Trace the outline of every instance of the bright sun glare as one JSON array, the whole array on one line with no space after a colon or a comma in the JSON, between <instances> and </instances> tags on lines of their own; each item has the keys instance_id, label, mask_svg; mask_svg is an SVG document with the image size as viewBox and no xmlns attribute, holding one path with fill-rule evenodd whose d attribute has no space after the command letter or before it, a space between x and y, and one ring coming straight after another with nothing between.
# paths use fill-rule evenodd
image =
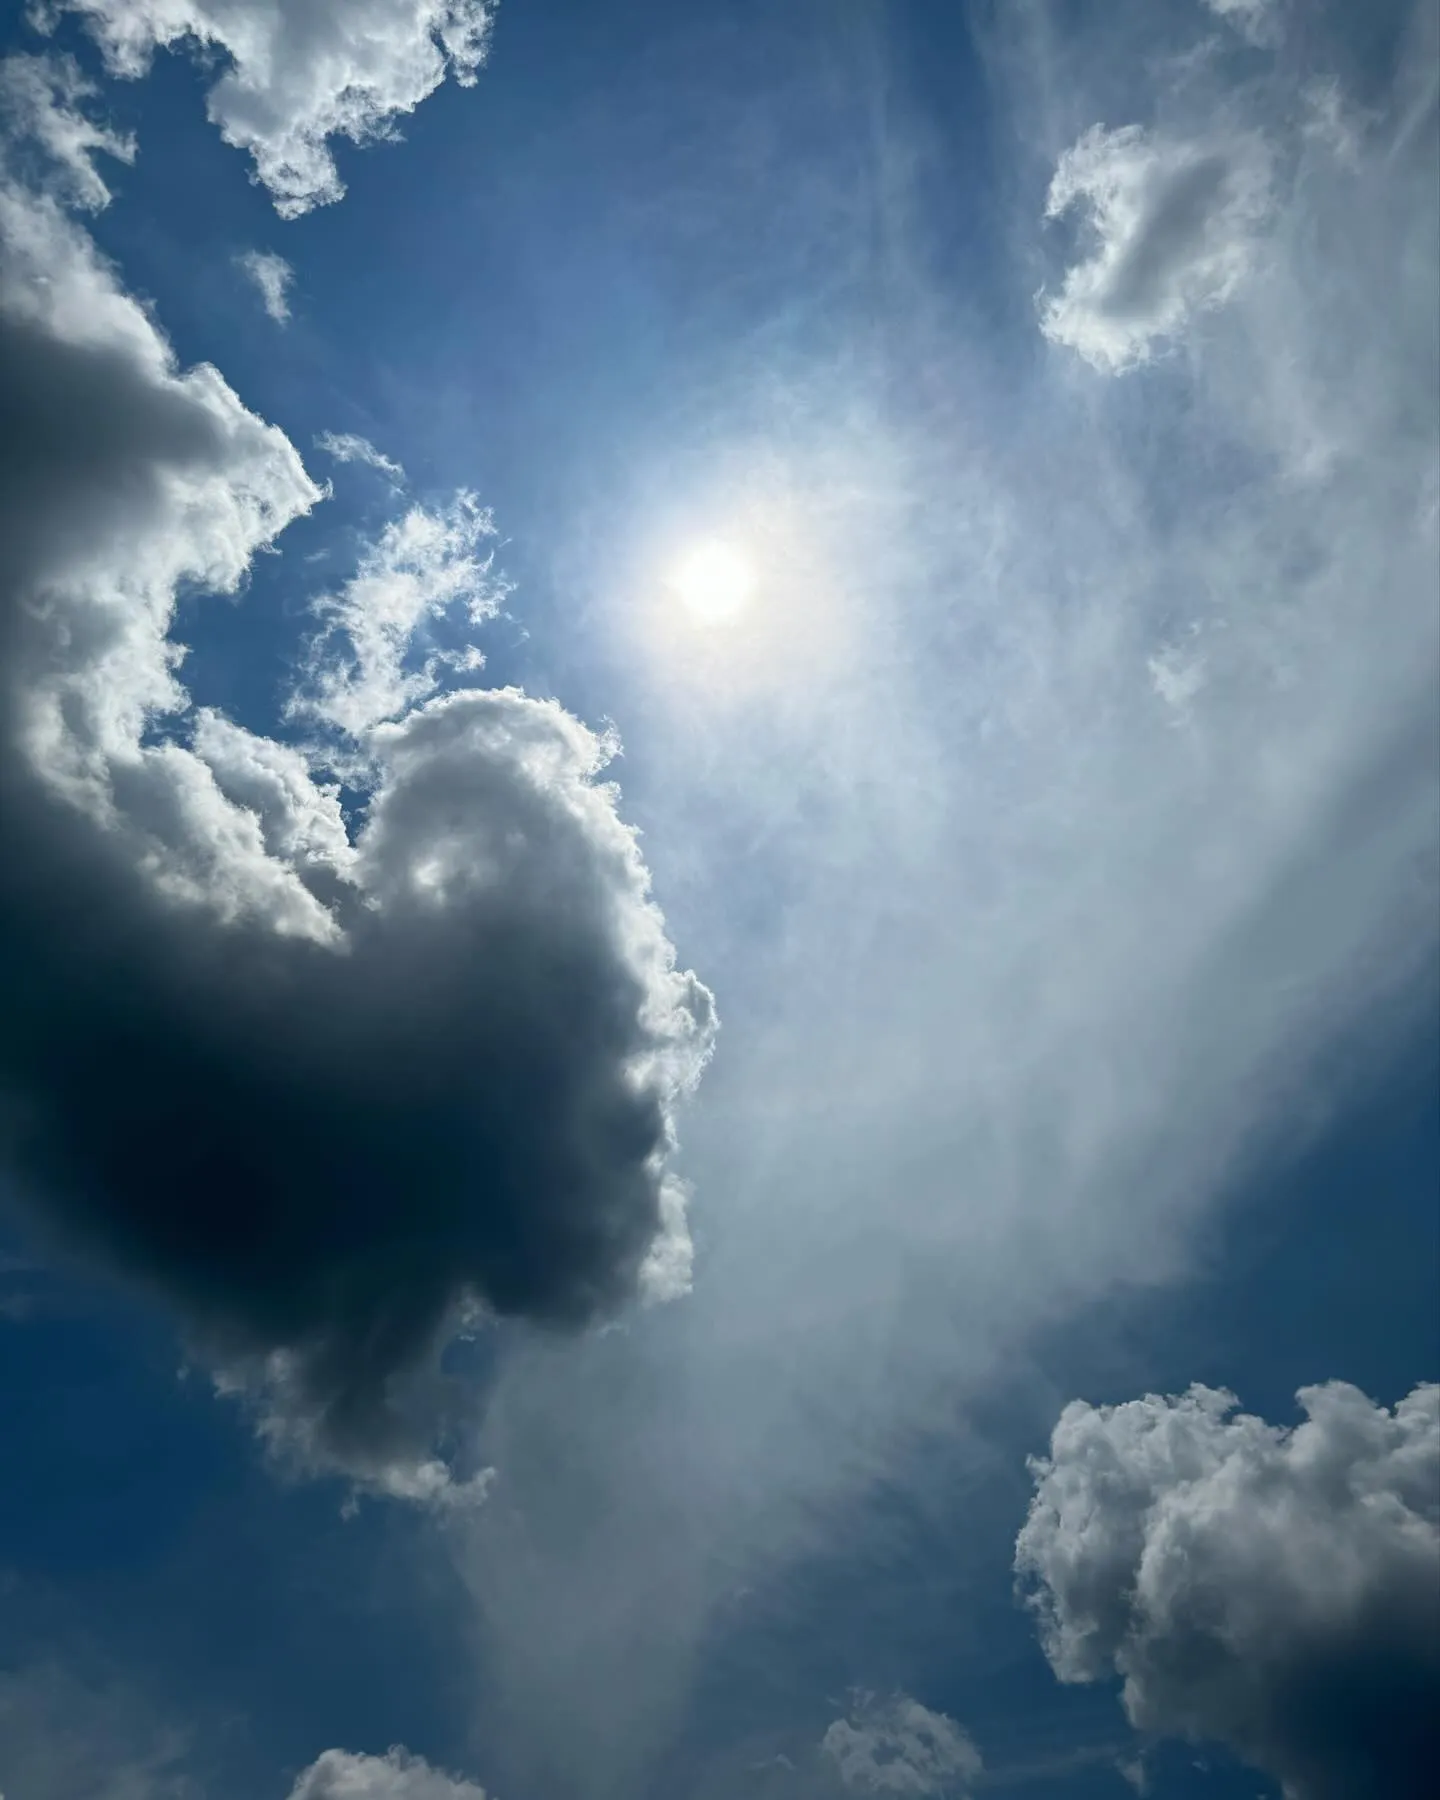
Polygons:
<instances>
[{"instance_id":1,"label":"bright sun glare","mask_svg":"<svg viewBox=\"0 0 1440 1800\"><path fill-rule=\"evenodd\" d=\"M751 598L755 583L754 572L747 558L734 547L723 542L713 540L694 547L679 565L671 583L680 602L695 619L708 625L729 622L743 610Z\"/></svg>"}]
</instances>

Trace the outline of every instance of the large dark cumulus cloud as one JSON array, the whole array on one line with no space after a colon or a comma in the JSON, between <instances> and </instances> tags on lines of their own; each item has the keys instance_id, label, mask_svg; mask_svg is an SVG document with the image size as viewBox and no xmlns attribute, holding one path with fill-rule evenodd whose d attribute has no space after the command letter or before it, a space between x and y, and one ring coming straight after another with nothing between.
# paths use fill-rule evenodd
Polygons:
<instances>
[{"instance_id":1,"label":"large dark cumulus cloud","mask_svg":"<svg viewBox=\"0 0 1440 1800\"><path fill-rule=\"evenodd\" d=\"M1440 1386L1422 1385L1389 1410L1348 1384L1332 1382L1300 1391L1305 1422L1290 1430L1238 1413L1230 1394L1197 1386L1178 1398L1147 1397L1111 1408L1072 1402L1055 1427L1049 1457L1035 1461L1036 1495L1017 1545L1017 1567L1039 1619L1046 1655L1064 1682L1121 1679L1126 1710L1135 1727L1150 1734L1220 1742L1281 1781L1292 1800L1409 1800L1431 1790L1440 1736Z\"/></svg>"},{"instance_id":2,"label":"large dark cumulus cloud","mask_svg":"<svg viewBox=\"0 0 1440 1800\"><path fill-rule=\"evenodd\" d=\"M558 706L506 690L455 693L375 727L356 750L372 773L369 806L352 843L333 791L316 783L298 752L208 715L188 739L156 732L186 708L167 634L177 590L236 586L253 552L317 497L287 440L248 413L214 370L179 371L154 327L52 199L7 180L0 198L0 652L0 808L0 1144L8 1196L44 1228L104 1256L170 1297L203 1355L256 1394L272 1432L298 1452L376 1479L424 1459L434 1429L434 1362L446 1334L476 1309L573 1326L683 1280L687 1246L680 1192L668 1170L675 1101L700 1072L714 1025L708 993L677 969L634 841L600 776L606 747Z\"/></svg>"}]
</instances>

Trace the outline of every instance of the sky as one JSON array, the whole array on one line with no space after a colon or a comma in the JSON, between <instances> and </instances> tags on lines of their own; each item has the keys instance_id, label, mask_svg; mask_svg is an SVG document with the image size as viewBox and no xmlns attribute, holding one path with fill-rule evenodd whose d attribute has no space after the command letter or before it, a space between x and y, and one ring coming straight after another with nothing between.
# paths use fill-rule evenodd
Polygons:
<instances>
[{"instance_id":1,"label":"sky","mask_svg":"<svg viewBox=\"0 0 1440 1800\"><path fill-rule=\"evenodd\" d=\"M728 0L41 0L0 10L0 1800L968 1800L994 1791L1075 1800L1409 1800L1440 1752L1440 18L1433 0Z\"/></svg>"}]
</instances>

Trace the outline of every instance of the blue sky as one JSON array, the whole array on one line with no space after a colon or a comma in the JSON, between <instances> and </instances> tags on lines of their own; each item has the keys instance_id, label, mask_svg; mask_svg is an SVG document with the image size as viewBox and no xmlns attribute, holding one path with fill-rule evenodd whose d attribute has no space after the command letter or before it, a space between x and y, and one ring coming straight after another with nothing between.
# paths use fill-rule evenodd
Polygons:
<instances>
[{"instance_id":1,"label":"blue sky","mask_svg":"<svg viewBox=\"0 0 1440 1800\"><path fill-rule=\"evenodd\" d=\"M5 14L0 161L0 586L5 638L0 1095L0 1797L12 1800L841 1800L848 1795L1345 1796L1415 1791L1433 1743L1440 1543L1437 1055L1437 39L1426 7L1257 0L988 8L883 0L581 5L578 0L77 0Z\"/></svg>"}]
</instances>

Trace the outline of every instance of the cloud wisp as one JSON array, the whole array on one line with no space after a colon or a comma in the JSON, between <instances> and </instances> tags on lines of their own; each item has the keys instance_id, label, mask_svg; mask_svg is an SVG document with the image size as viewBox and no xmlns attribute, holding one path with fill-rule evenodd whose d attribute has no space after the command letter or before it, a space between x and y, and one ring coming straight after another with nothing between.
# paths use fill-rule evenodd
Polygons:
<instances>
[{"instance_id":1,"label":"cloud wisp","mask_svg":"<svg viewBox=\"0 0 1440 1800\"><path fill-rule=\"evenodd\" d=\"M403 488L406 481L405 471L399 463L383 453L365 437L358 434L327 431L318 434L315 446L335 461L344 464L356 464L370 468L384 477L395 488Z\"/></svg>"},{"instance_id":2,"label":"cloud wisp","mask_svg":"<svg viewBox=\"0 0 1440 1800\"><path fill-rule=\"evenodd\" d=\"M397 718L433 692L445 668L474 672L483 666L483 657L472 641L459 651L434 650L415 667L416 642L425 626L459 609L473 627L495 616L508 590L487 546L496 533L491 515L469 494L461 492L443 510L413 506L386 527L361 556L357 572L338 593L320 599L314 608L322 623L310 649L308 668L290 703L293 715L317 719L358 740L380 723Z\"/></svg>"},{"instance_id":3,"label":"cloud wisp","mask_svg":"<svg viewBox=\"0 0 1440 1800\"><path fill-rule=\"evenodd\" d=\"M390 1492L431 1499L451 1488L436 1451L453 1397L437 1362L451 1332L498 1314L575 1327L689 1279L683 1192L670 1168L676 1106L704 1066L714 1023L708 991L677 967L637 844L602 773L614 749L556 704L509 690L432 692L403 675L405 633L474 582L483 515L463 496L444 517L413 510L381 536L335 614L354 655L330 687L316 662L317 711L343 725L359 802L350 816L303 751L191 704L169 634L179 590L236 591L255 553L322 497L287 438L249 412L214 368L181 369L147 311L130 296L55 195L9 171L0 183L0 455L3 459L0 917L8 998L0 1046L6 1176L33 1223L165 1294L202 1358L253 1401L277 1450Z\"/></svg>"},{"instance_id":4,"label":"cloud wisp","mask_svg":"<svg viewBox=\"0 0 1440 1800\"><path fill-rule=\"evenodd\" d=\"M1056 1425L1048 1456L1032 1463L1036 1494L1016 1547L1016 1567L1039 1620L1044 1651L1062 1682L1122 1681L1125 1711L1135 1728L1150 1735L1220 1743L1282 1782L1294 1800L1351 1800L1362 1793L1417 1797L1428 1789L1440 1743L1432 1702L1440 1680L1440 1386L1421 1386L1388 1411L1342 1381L1300 1390L1305 1422L1289 1430L1236 1411L1235 1396L1198 1385L1176 1399L1150 1396L1118 1406L1069 1405Z\"/></svg>"},{"instance_id":5,"label":"cloud wisp","mask_svg":"<svg viewBox=\"0 0 1440 1800\"><path fill-rule=\"evenodd\" d=\"M255 287L265 313L278 325L287 324L290 318L289 292L294 280L294 270L285 258L274 252L250 250L237 257L237 266Z\"/></svg>"}]
</instances>

